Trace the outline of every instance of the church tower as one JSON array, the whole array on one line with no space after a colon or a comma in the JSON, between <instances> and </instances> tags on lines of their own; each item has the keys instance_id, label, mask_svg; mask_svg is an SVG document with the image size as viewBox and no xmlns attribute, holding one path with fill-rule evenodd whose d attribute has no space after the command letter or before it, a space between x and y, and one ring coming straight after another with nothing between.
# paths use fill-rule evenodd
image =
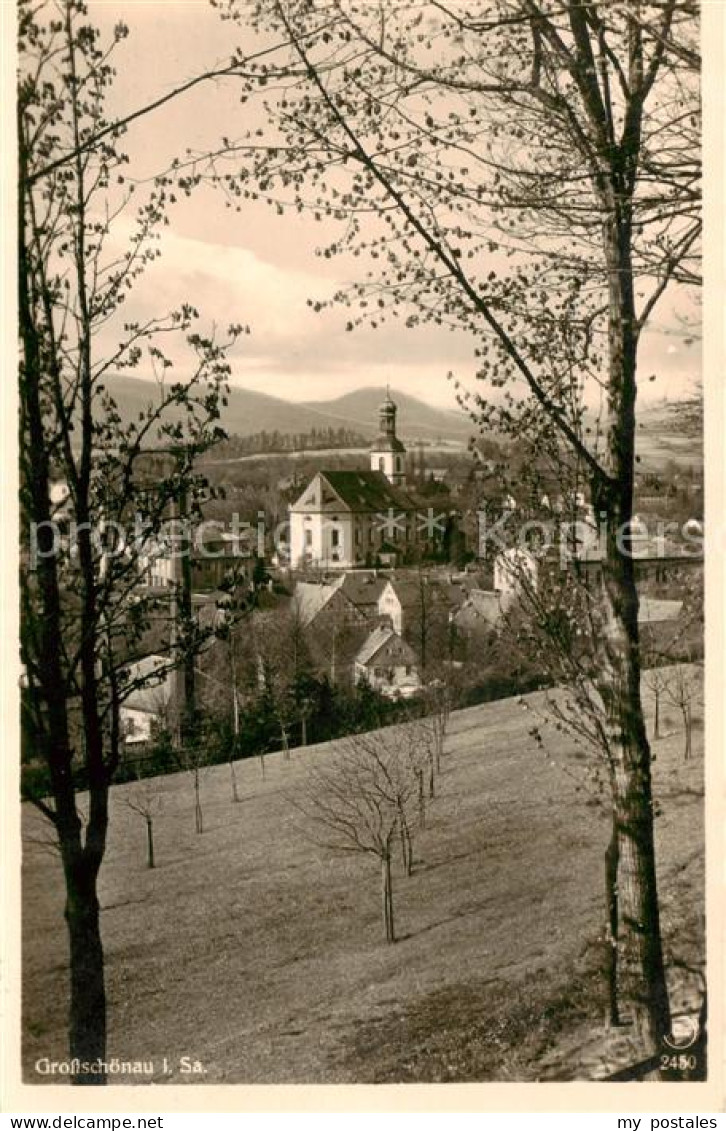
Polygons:
<instances>
[{"instance_id":1,"label":"church tower","mask_svg":"<svg viewBox=\"0 0 726 1131\"><path fill-rule=\"evenodd\" d=\"M405 458L406 450L403 444L396 436L396 421L397 407L391 398L388 386L385 399L379 407L379 427L380 431L371 448L371 470L382 472L392 485L405 486Z\"/></svg>"}]
</instances>

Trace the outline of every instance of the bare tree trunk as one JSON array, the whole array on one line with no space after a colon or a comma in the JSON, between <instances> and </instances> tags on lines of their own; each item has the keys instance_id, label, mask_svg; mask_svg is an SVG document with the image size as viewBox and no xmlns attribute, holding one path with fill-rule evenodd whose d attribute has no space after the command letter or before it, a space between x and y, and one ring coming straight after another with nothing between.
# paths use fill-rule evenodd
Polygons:
<instances>
[{"instance_id":1,"label":"bare tree trunk","mask_svg":"<svg viewBox=\"0 0 726 1131\"><path fill-rule=\"evenodd\" d=\"M153 830L153 819L149 816L146 817L147 833L148 867L152 870L155 866Z\"/></svg>"},{"instance_id":2,"label":"bare tree trunk","mask_svg":"<svg viewBox=\"0 0 726 1131\"><path fill-rule=\"evenodd\" d=\"M197 834L203 834L203 816L200 793L200 783L199 768L195 767L193 772L194 778L195 812L195 828Z\"/></svg>"},{"instance_id":3,"label":"bare tree trunk","mask_svg":"<svg viewBox=\"0 0 726 1131\"><path fill-rule=\"evenodd\" d=\"M610 1026L614 1027L620 1024L618 1001L617 963L618 959L618 907L617 884L618 862L618 835L616 823L613 819L611 839L605 853L605 866L607 909L608 914L606 934L607 951L606 955L609 1011L608 1020Z\"/></svg>"},{"instance_id":4,"label":"bare tree trunk","mask_svg":"<svg viewBox=\"0 0 726 1131\"><path fill-rule=\"evenodd\" d=\"M405 833L405 828L400 811L399 813L399 834L401 847L402 865L404 872L408 872L408 858Z\"/></svg>"},{"instance_id":5,"label":"bare tree trunk","mask_svg":"<svg viewBox=\"0 0 726 1131\"><path fill-rule=\"evenodd\" d=\"M264 751L261 750L259 754L259 760L261 772L262 780L264 781L266 777L265 758Z\"/></svg>"},{"instance_id":6,"label":"bare tree trunk","mask_svg":"<svg viewBox=\"0 0 726 1131\"><path fill-rule=\"evenodd\" d=\"M418 787L418 798L419 820L420 826L423 830L426 826L426 803L424 781L424 773L423 769L417 769Z\"/></svg>"},{"instance_id":7,"label":"bare tree trunk","mask_svg":"<svg viewBox=\"0 0 726 1131\"><path fill-rule=\"evenodd\" d=\"M283 749L283 754L285 761L289 760L290 756L288 737L286 728L281 718L280 717L279 722L281 733L281 737Z\"/></svg>"},{"instance_id":8,"label":"bare tree trunk","mask_svg":"<svg viewBox=\"0 0 726 1131\"><path fill-rule=\"evenodd\" d=\"M660 689L657 683L654 688L654 729L653 734L655 739L661 738L660 731Z\"/></svg>"},{"instance_id":9,"label":"bare tree trunk","mask_svg":"<svg viewBox=\"0 0 726 1131\"><path fill-rule=\"evenodd\" d=\"M599 684L608 715L614 795L614 806L618 837L617 891L618 895L617 968L620 1020L630 1019L649 1049L656 1051L671 1026L661 937L655 859L652 786L649 748L640 698L637 657L630 657L621 667L621 678L611 670L602 673Z\"/></svg>"},{"instance_id":10,"label":"bare tree trunk","mask_svg":"<svg viewBox=\"0 0 726 1131\"><path fill-rule=\"evenodd\" d=\"M65 914L69 936L71 988L69 1018L70 1057L82 1063L106 1062L106 1005L103 954L96 883L104 846L105 787L98 763L93 766L93 855L82 847L80 823L76 809L66 696L67 691L58 643L62 639L61 594L56 556L43 554L38 563L36 573L38 591L37 644L39 694L46 707L47 726L39 737L50 774L55 808L54 821L63 862L66 897ZM41 385L45 361L41 362L41 345L28 284L32 273L26 239L25 199L18 193L19 268L19 311L24 363L20 383L21 422L31 441L27 451L21 452L31 520L44 529L50 521L50 465L44 429ZM27 179L27 155L22 116L18 106L19 162L22 186ZM82 1085L105 1085L106 1073L76 1072L72 1083Z\"/></svg>"},{"instance_id":11,"label":"bare tree trunk","mask_svg":"<svg viewBox=\"0 0 726 1131\"><path fill-rule=\"evenodd\" d=\"M229 765L230 767L233 803L237 803L241 800L239 795L236 777L236 774L233 757L230 757Z\"/></svg>"},{"instance_id":12,"label":"bare tree trunk","mask_svg":"<svg viewBox=\"0 0 726 1131\"><path fill-rule=\"evenodd\" d=\"M412 840L409 827L403 809L399 805L399 832L401 844L402 859L402 863L405 874L408 876L412 875L413 869L413 857Z\"/></svg>"},{"instance_id":13,"label":"bare tree trunk","mask_svg":"<svg viewBox=\"0 0 726 1131\"><path fill-rule=\"evenodd\" d=\"M82 851L79 859L66 866L66 902L65 915L69 931L71 992L69 1030L69 1048L71 1061L77 1059L82 1068L72 1078L73 1085L90 1086L106 1085L106 1073L84 1071L82 1066L106 1061L106 998L104 976L104 957L100 929L100 911L97 893L97 868Z\"/></svg>"},{"instance_id":14,"label":"bare tree trunk","mask_svg":"<svg viewBox=\"0 0 726 1131\"><path fill-rule=\"evenodd\" d=\"M609 362L606 443L607 476L598 472L591 481L594 510L605 520L606 547L600 597L602 633L598 686L605 708L614 810L618 836L618 1000L622 1020L630 1019L649 1052L657 1052L671 1025L661 937L654 843L651 758L641 697L638 614L638 598L630 532L632 527L635 456L635 420L637 353L637 324L631 255L632 219L628 185L633 175L627 156L600 187L604 213L603 240L608 272L608 348ZM634 134L632 152L638 151ZM629 129L639 129L635 119Z\"/></svg>"},{"instance_id":15,"label":"bare tree trunk","mask_svg":"<svg viewBox=\"0 0 726 1131\"><path fill-rule=\"evenodd\" d=\"M682 712L684 721L685 735L685 739L684 760L686 761L690 759L692 751L692 718L690 702L685 702L682 708Z\"/></svg>"},{"instance_id":16,"label":"bare tree trunk","mask_svg":"<svg viewBox=\"0 0 726 1131\"><path fill-rule=\"evenodd\" d=\"M385 937L387 942L395 942L395 934L392 885L391 856L390 850L387 850L381 858L382 874L382 907Z\"/></svg>"}]
</instances>

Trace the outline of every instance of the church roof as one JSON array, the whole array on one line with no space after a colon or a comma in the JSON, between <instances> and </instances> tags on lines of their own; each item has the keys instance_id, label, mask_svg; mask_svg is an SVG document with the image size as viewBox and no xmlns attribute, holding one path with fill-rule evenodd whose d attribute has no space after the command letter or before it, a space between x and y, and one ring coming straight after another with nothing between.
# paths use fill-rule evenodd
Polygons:
<instances>
[{"instance_id":1,"label":"church roof","mask_svg":"<svg viewBox=\"0 0 726 1131\"><path fill-rule=\"evenodd\" d=\"M379 471L362 471L334 470L320 473L344 503L353 511L362 511L385 512L390 508L398 511L415 509L415 504L406 493L390 484L385 475Z\"/></svg>"},{"instance_id":2,"label":"church roof","mask_svg":"<svg viewBox=\"0 0 726 1131\"><path fill-rule=\"evenodd\" d=\"M392 452L403 453L406 451L404 444L395 436L380 433L372 444L370 450L373 452L394 451Z\"/></svg>"}]
</instances>

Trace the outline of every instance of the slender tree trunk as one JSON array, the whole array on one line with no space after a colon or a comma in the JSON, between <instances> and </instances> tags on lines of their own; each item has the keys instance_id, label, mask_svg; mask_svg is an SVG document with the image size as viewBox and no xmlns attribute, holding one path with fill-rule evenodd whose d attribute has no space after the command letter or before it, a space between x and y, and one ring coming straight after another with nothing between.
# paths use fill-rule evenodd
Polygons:
<instances>
[{"instance_id":1,"label":"slender tree trunk","mask_svg":"<svg viewBox=\"0 0 726 1131\"><path fill-rule=\"evenodd\" d=\"M689 760L692 752L692 719L690 702L686 702L682 709L685 731L685 741L684 760Z\"/></svg>"},{"instance_id":2,"label":"slender tree trunk","mask_svg":"<svg viewBox=\"0 0 726 1131\"><path fill-rule=\"evenodd\" d=\"M606 897L607 901L607 924L606 935L607 951L606 956L608 989L609 1025L614 1027L619 1025L617 965L618 955L618 907L617 884L618 862L618 832L616 823L613 819L612 835L605 856Z\"/></svg>"},{"instance_id":3,"label":"slender tree trunk","mask_svg":"<svg viewBox=\"0 0 726 1131\"><path fill-rule=\"evenodd\" d=\"M233 755L229 762L231 778L232 794L233 802L236 803L240 802L240 798L237 783Z\"/></svg>"},{"instance_id":4,"label":"slender tree trunk","mask_svg":"<svg viewBox=\"0 0 726 1131\"><path fill-rule=\"evenodd\" d=\"M606 710L611 754L615 817L618 837L617 892L618 896L617 965L619 1012L622 1021L630 1020L650 1050L655 1052L671 1027L661 937L655 858L651 759L640 695L640 674L637 653L637 597L634 580L629 581L627 574L633 563L621 558L625 573L615 588L617 603L611 600L607 659L603 663L598 682ZM615 649L619 637L621 646L619 656Z\"/></svg>"},{"instance_id":5,"label":"slender tree trunk","mask_svg":"<svg viewBox=\"0 0 726 1131\"><path fill-rule=\"evenodd\" d=\"M419 820L420 826L423 830L426 826L426 803L424 783L424 772L421 768L417 770L418 788L418 798Z\"/></svg>"},{"instance_id":6,"label":"slender tree trunk","mask_svg":"<svg viewBox=\"0 0 726 1131\"><path fill-rule=\"evenodd\" d=\"M23 580L28 589L37 584L39 614L36 619L37 694L45 709L45 726L37 736L39 748L48 765L55 808L55 825L64 868L71 987L69 1017L69 1056L82 1064L106 1061L106 1010L103 949L101 943L96 880L104 845L105 785L100 779L98 763L90 768L96 780L92 789L93 855L83 849L76 803L66 697L67 687L58 643L62 636L61 602L57 560L54 554L41 554L33 581ZM29 520L47 529L51 519L49 458L44 429L42 381L49 359L42 363L37 304L39 297L30 284L35 277L26 237L26 198L22 190L28 172L22 113L18 106L20 189L18 194L19 266L18 296L23 359L20 381L22 488L26 495ZM73 1072L73 1084L104 1085L105 1073Z\"/></svg>"},{"instance_id":7,"label":"slender tree trunk","mask_svg":"<svg viewBox=\"0 0 726 1131\"><path fill-rule=\"evenodd\" d=\"M279 719L284 760L289 760L290 754L287 731L282 719Z\"/></svg>"},{"instance_id":8,"label":"slender tree trunk","mask_svg":"<svg viewBox=\"0 0 726 1131\"><path fill-rule=\"evenodd\" d=\"M77 1060L81 1068L73 1074L73 1085L105 1085L106 1072L90 1072L89 1067L106 1060L106 1000L104 974L104 957L100 929L100 912L97 894L97 866L89 862L86 852L82 851L79 858L66 868L66 907L65 914L69 933L71 990L70 998L69 1045L71 1061Z\"/></svg>"},{"instance_id":9,"label":"slender tree trunk","mask_svg":"<svg viewBox=\"0 0 726 1131\"><path fill-rule=\"evenodd\" d=\"M193 584L192 543L190 527L189 502L186 490L180 493L177 505L179 532L179 583L177 597L177 612L181 621L183 645L182 680L183 692L183 708L181 720L182 741L193 743L197 738L196 680L194 651L189 646L189 636L193 632L194 620L192 594Z\"/></svg>"},{"instance_id":10,"label":"slender tree trunk","mask_svg":"<svg viewBox=\"0 0 726 1131\"><path fill-rule=\"evenodd\" d=\"M147 833L147 845L148 855L147 860L149 869L153 869L155 865L153 831L153 819L149 816L146 817Z\"/></svg>"},{"instance_id":11,"label":"slender tree trunk","mask_svg":"<svg viewBox=\"0 0 726 1131\"><path fill-rule=\"evenodd\" d=\"M407 876L412 875L413 869L413 854L411 833L402 807L399 807L399 831L401 846L403 870Z\"/></svg>"},{"instance_id":12,"label":"slender tree trunk","mask_svg":"<svg viewBox=\"0 0 726 1131\"><path fill-rule=\"evenodd\" d=\"M402 866L405 873L408 873L408 858L406 842L405 829L401 814L399 812L399 833L401 849L402 862Z\"/></svg>"},{"instance_id":13,"label":"slender tree trunk","mask_svg":"<svg viewBox=\"0 0 726 1131\"><path fill-rule=\"evenodd\" d=\"M395 942L395 932L393 904L391 858L390 849L387 849L381 858L382 878L382 910L386 942Z\"/></svg>"},{"instance_id":14,"label":"slender tree trunk","mask_svg":"<svg viewBox=\"0 0 726 1131\"><path fill-rule=\"evenodd\" d=\"M197 834L203 834L203 815L200 794L200 785L199 770L196 766L193 771L194 781L195 811L195 826Z\"/></svg>"},{"instance_id":15,"label":"slender tree trunk","mask_svg":"<svg viewBox=\"0 0 726 1131\"><path fill-rule=\"evenodd\" d=\"M654 739L660 739L660 687L656 684L654 691Z\"/></svg>"},{"instance_id":16,"label":"slender tree trunk","mask_svg":"<svg viewBox=\"0 0 726 1131\"><path fill-rule=\"evenodd\" d=\"M633 175L627 154L613 170L609 186L602 195L605 207L604 240L609 285L608 338L609 367L606 442L607 476L595 476L591 488L595 512L605 524L606 544L600 595L602 626L598 687L605 707L615 817L618 836L618 996L621 1020L631 1020L649 1052L656 1053L671 1027L661 936L654 842L651 756L642 704L636 577L629 533L633 517L637 343L638 334L634 299L628 186ZM637 136L632 137L626 153L637 153Z\"/></svg>"}]
</instances>

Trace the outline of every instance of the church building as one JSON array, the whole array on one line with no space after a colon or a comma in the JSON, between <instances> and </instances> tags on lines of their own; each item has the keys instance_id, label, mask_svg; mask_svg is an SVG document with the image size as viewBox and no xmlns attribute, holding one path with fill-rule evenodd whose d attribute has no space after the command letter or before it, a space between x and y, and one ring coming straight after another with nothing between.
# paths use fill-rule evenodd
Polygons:
<instances>
[{"instance_id":1,"label":"church building","mask_svg":"<svg viewBox=\"0 0 726 1131\"><path fill-rule=\"evenodd\" d=\"M290 560L293 568L312 566L347 569L380 563L393 565L427 537L418 530L417 505L406 491L405 446L395 433L397 408L388 391L379 409L380 432L370 449L370 470L320 470L290 508Z\"/></svg>"}]
</instances>

